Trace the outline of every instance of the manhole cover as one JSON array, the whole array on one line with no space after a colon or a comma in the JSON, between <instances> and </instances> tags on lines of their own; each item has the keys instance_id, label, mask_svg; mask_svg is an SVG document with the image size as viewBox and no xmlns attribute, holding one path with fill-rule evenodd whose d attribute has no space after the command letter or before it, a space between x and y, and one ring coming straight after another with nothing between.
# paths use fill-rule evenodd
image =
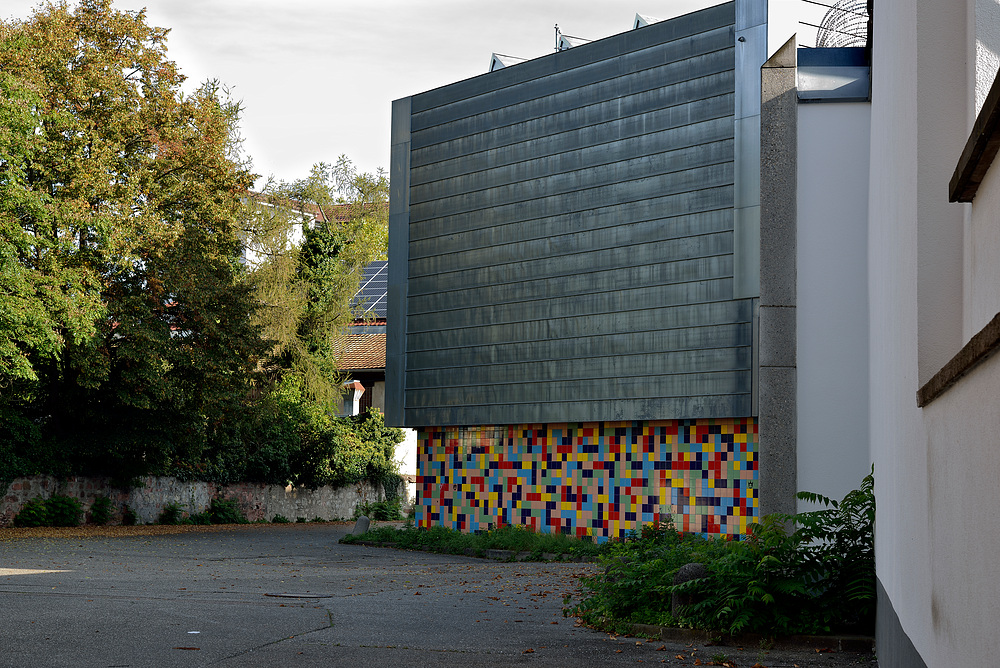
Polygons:
<instances>
[{"instance_id":1,"label":"manhole cover","mask_svg":"<svg viewBox=\"0 0 1000 668\"><path fill-rule=\"evenodd\" d=\"M263 595L270 597L293 598L329 598L333 597L332 595L324 594L300 593L266 593Z\"/></svg>"}]
</instances>

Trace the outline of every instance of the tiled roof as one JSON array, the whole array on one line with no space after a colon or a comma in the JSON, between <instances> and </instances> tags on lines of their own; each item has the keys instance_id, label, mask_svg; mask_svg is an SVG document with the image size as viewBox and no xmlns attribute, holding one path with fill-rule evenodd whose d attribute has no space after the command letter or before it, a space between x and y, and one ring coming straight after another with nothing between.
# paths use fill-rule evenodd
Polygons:
<instances>
[{"instance_id":1,"label":"tiled roof","mask_svg":"<svg viewBox=\"0 0 1000 668\"><path fill-rule=\"evenodd\" d=\"M338 367L342 370L349 371L354 370L381 369L385 367L386 351L386 333L376 333L374 334L349 334L342 340L343 350L338 359Z\"/></svg>"}]
</instances>

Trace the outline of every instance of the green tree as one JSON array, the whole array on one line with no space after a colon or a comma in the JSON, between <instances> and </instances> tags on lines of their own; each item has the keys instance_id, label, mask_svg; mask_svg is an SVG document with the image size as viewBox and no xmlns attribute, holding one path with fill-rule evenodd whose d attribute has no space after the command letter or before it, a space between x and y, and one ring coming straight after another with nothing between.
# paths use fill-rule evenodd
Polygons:
<instances>
[{"instance_id":1,"label":"green tree","mask_svg":"<svg viewBox=\"0 0 1000 668\"><path fill-rule=\"evenodd\" d=\"M106 469L126 477L150 471L173 457L196 455L230 417L240 415L251 375L265 346L253 318L256 301L240 265L243 197L254 179L240 156L235 129L240 108L213 82L187 96L181 91L183 77L166 54L166 30L148 26L143 12L117 12L108 0L82 0L74 10L64 2L42 6L28 20L0 23L0 121L0 387L0 429L23 434L29 425L38 432L23 440L40 441L72 466Z\"/></svg>"},{"instance_id":2,"label":"green tree","mask_svg":"<svg viewBox=\"0 0 1000 668\"><path fill-rule=\"evenodd\" d=\"M294 375L306 399L325 405L340 397L342 376L336 363L347 325L362 314L351 306L364 265L386 257L388 238L388 181L384 173L359 174L349 159L342 155L335 164L315 164L308 178L292 182L269 182L259 197L248 230L253 280L261 307L257 317L266 338L275 342L268 365L274 376Z\"/></svg>"}]
</instances>

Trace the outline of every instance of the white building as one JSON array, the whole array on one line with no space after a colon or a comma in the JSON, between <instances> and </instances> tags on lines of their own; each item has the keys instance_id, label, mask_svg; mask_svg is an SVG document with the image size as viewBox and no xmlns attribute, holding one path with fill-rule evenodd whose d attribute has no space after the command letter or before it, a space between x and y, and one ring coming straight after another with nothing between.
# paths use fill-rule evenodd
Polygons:
<instances>
[{"instance_id":1,"label":"white building","mask_svg":"<svg viewBox=\"0 0 1000 668\"><path fill-rule=\"evenodd\" d=\"M998 437L1000 430L1000 359L984 359L997 343L995 316L1000 309L1000 228L997 220L1000 173L984 150L995 141L986 118L994 118L997 91L985 102L997 72L1000 28L997 0L879 0L874 19L873 83L869 204L870 430L876 477L879 602L878 654L881 666L983 666L997 664L991 638L1000 624L1000 515L992 511L1000 504ZM950 182L954 195L973 200L971 204L949 203Z\"/></svg>"}]
</instances>

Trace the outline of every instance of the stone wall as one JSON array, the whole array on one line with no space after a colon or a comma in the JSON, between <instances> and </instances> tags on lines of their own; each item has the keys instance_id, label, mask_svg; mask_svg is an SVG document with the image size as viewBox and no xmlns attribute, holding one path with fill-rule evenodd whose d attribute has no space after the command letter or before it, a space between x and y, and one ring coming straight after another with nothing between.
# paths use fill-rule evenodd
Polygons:
<instances>
[{"instance_id":1,"label":"stone wall","mask_svg":"<svg viewBox=\"0 0 1000 668\"><path fill-rule=\"evenodd\" d=\"M0 527L10 525L24 503L35 497L49 498L56 493L77 498L87 510L98 496L106 496L113 501L113 523L120 522L123 509L126 505L136 513L140 523L155 522L166 505L174 501L190 514L206 511L215 496L234 500L249 521L270 520L276 515L282 515L294 522L297 518L333 520L352 517L358 505L384 499L384 493L367 482L339 488L323 487L313 490L303 487L271 485L259 483L242 483L226 485L196 481L184 482L172 477L146 477L140 486L127 490L111 487L107 478L73 477L63 480L47 476L17 478L8 486L0 504Z\"/></svg>"}]
</instances>

